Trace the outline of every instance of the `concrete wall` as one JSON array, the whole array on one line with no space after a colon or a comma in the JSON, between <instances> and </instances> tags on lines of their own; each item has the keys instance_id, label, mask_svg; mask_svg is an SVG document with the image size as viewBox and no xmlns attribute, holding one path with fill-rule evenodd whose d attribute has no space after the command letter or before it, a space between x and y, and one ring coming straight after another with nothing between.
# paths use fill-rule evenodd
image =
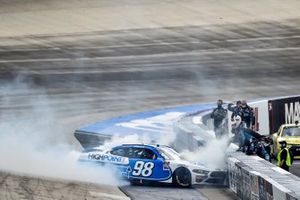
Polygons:
<instances>
[{"instance_id":1,"label":"concrete wall","mask_svg":"<svg viewBox=\"0 0 300 200\"><path fill-rule=\"evenodd\" d=\"M300 178L290 173L285 171L278 167L256 156L248 156L241 152L237 152L232 154L228 159L228 163L229 185L230 189L238 195L242 199L256 199L271 199L275 200L296 199L300 199Z\"/></svg>"}]
</instances>

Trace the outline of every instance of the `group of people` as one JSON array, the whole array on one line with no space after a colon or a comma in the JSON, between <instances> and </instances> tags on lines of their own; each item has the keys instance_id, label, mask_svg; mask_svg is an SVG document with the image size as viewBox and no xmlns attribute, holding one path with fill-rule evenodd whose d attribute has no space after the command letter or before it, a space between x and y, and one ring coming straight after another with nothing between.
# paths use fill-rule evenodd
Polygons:
<instances>
[{"instance_id":1,"label":"group of people","mask_svg":"<svg viewBox=\"0 0 300 200\"><path fill-rule=\"evenodd\" d=\"M226 132L226 123L225 119L227 118L227 110L231 111L232 112L231 117L231 121L238 120L236 121L240 120L240 122L237 126L245 127L250 129L254 125L255 121L253 109L249 106L245 100L239 101L236 102L236 105L232 104L233 103L228 104L228 105L227 109L223 107L223 102L221 99L217 101L217 108L215 108L211 114L211 118L213 119L214 123L214 130L217 138L219 138L225 134Z\"/></svg>"},{"instance_id":2,"label":"group of people","mask_svg":"<svg viewBox=\"0 0 300 200\"><path fill-rule=\"evenodd\" d=\"M213 119L214 127L216 138L220 138L226 134L227 127L226 126L227 124L225 119L227 119L228 110L232 112L230 118L232 122L232 127L231 131L234 135L231 141L239 144L239 150L246 153L247 155L251 155L255 154L264 159L271 162L271 150L273 143L272 138L264 136L262 136L253 130L253 127L255 123L255 119L253 109L249 106L245 100L237 101L235 105L231 103L228 105L227 109L223 107L223 101L218 99L217 104L217 108L213 109L210 117ZM277 155L277 165L283 169L288 171L293 161L293 157L291 151L287 147L285 140L279 143L281 148Z\"/></svg>"}]
</instances>

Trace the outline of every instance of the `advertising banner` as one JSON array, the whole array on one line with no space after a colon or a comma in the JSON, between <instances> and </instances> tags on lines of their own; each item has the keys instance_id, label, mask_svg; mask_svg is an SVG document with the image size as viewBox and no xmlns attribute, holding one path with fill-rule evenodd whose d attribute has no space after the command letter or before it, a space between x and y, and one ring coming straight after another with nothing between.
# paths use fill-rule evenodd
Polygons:
<instances>
[{"instance_id":1,"label":"advertising banner","mask_svg":"<svg viewBox=\"0 0 300 200\"><path fill-rule=\"evenodd\" d=\"M287 192L285 188L282 189L282 186L278 184L279 185L273 184L273 196L274 200L281 200L286 199Z\"/></svg>"},{"instance_id":2,"label":"advertising banner","mask_svg":"<svg viewBox=\"0 0 300 200\"><path fill-rule=\"evenodd\" d=\"M297 195L295 194L288 193L287 195L286 193L286 200L299 200L300 198L299 196L295 196Z\"/></svg>"},{"instance_id":3,"label":"advertising banner","mask_svg":"<svg viewBox=\"0 0 300 200\"><path fill-rule=\"evenodd\" d=\"M242 199L251 199L251 185L250 170L252 170L248 167L243 167L244 168L241 168L242 181L241 188L242 186L241 192L242 190Z\"/></svg>"},{"instance_id":4,"label":"advertising banner","mask_svg":"<svg viewBox=\"0 0 300 200\"><path fill-rule=\"evenodd\" d=\"M269 116L270 134L277 132L281 124L288 124L295 123L296 121L300 122L300 96L297 97L291 97L273 100L269 100L268 106L269 112Z\"/></svg>"},{"instance_id":5,"label":"advertising banner","mask_svg":"<svg viewBox=\"0 0 300 200\"><path fill-rule=\"evenodd\" d=\"M258 178L259 194L259 199L262 200L273 200L273 189L272 184L267 181L265 177L259 176Z\"/></svg>"},{"instance_id":6,"label":"advertising banner","mask_svg":"<svg viewBox=\"0 0 300 200\"><path fill-rule=\"evenodd\" d=\"M251 194L251 200L259 200L259 188L258 181L259 173L255 171L250 171L250 178Z\"/></svg>"},{"instance_id":7,"label":"advertising banner","mask_svg":"<svg viewBox=\"0 0 300 200\"><path fill-rule=\"evenodd\" d=\"M228 176L229 182L229 188L235 193L237 193L237 186L239 181L238 176L238 169L236 165L236 161L237 162L239 161L234 158L228 158L228 172L229 178Z\"/></svg>"}]
</instances>

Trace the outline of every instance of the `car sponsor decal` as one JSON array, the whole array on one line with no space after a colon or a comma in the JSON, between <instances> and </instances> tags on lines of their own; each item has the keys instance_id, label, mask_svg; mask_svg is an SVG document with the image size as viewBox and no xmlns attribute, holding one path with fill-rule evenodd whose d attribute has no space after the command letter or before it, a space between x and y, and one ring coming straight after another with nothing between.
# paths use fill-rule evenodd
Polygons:
<instances>
[{"instance_id":1,"label":"car sponsor decal","mask_svg":"<svg viewBox=\"0 0 300 200\"><path fill-rule=\"evenodd\" d=\"M88 155L88 159L91 160L106 162L120 164L127 164L129 163L128 158L123 157L119 156L110 155L106 154L96 153L89 153Z\"/></svg>"}]
</instances>

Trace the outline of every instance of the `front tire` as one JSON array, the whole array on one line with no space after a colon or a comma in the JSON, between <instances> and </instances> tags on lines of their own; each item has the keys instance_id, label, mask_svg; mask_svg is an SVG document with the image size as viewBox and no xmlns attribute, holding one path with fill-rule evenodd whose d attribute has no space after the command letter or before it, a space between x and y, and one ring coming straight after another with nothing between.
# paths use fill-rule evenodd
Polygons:
<instances>
[{"instance_id":1,"label":"front tire","mask_svg":"<svg viewBox=\"0 0 300 200\"><path fill-rule=\"evenodd\" d=\"M186 168L185 167L181 167L177 169L176 169L173 174L172 179L173 184L180 187L186 187L184 188L191 187L191 175L190 171Z\"/></svg>"}]
</instances>

